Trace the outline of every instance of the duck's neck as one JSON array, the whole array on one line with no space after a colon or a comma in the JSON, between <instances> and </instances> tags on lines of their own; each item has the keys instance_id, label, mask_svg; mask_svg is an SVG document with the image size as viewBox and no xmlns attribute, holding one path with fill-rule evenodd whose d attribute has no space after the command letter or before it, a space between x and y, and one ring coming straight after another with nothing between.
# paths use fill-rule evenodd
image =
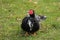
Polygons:
<instances>
[{"instance_id":1,"label":"duck's neck","mask_svg":"<svg viewBox=\"0 0 60 40\"><path fill-rule=\"evenodd\" d=\"M31 14L33 15L30 15L30 17L35 18L35 14Z\"/></svg>"}]
</instances>

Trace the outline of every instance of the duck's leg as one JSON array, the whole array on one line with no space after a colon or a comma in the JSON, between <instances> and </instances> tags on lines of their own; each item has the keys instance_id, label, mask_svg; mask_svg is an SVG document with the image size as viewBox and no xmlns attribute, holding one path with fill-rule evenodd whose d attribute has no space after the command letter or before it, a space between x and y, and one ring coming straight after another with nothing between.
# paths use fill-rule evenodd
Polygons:
<instances>
[{"instance_id":1,"label":"duck's leg","mask_svg":"<svg viewBox=\"0 0 60 40\"><path fill-rule=\"evenodd\" d=\"M28 36L29 35L27 31L25 34L25 36Z\"/></svg>"}]
</instances>

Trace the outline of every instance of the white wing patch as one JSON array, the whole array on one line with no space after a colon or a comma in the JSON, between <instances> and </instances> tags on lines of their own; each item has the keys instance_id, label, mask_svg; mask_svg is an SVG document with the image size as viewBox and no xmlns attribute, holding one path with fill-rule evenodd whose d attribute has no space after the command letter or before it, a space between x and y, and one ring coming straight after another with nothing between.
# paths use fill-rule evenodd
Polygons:
<instances>
[{"instance_id":1,"label":"white wing patch","mask_svg":"<svg viewBox=\"0 0 60 40\"><path fill-rule=\"evenodd\" d=\"M32 29L33 25L31 21L29 20L28 19L28 24L30 28L30 32Z\"/></svg>"}]
</instances>

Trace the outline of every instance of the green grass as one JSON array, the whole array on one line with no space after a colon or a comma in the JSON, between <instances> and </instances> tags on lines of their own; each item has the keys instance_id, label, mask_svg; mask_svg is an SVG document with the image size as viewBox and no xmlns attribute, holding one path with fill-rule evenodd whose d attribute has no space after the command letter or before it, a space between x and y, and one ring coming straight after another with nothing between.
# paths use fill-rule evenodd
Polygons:
<instances>
[{"instance_id":1,"label":"green grass","mask_svg":"<svg viewBox=\"0 0 60 40\"><path fill-rule=\"evenodd\" d=\"M0 40L60 40L60 0L34 0L31 2L28 1L30 0L0 0ZM30 36L32 35L25 37L27 36L20 36L23 34L23 30L22 32L20 25L22 20L27 14L27 11L30 9L34 9L36 13L36 14L40 15L39 14L48 16L47 17L47 19L46 20L42 22L41 29L38 31L36 36ZM36 2L37 2L37 3L36 4Z\"/></svg>"}]
</instances>

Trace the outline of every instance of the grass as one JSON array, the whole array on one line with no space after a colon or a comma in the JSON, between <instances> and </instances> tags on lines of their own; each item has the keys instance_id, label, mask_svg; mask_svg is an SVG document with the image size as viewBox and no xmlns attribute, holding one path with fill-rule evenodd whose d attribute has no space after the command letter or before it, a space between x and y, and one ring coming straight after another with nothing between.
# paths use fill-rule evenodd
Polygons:
<instances>
[{"instance_id":1,"label":"grass","mask_svg":"<svg viewBox=\"0 0 60 40\"><path fill-rule=\"evenodd\" d=\"M60 0L34 0L31 2L28 1L30 0L0 0L0 40L60 40ZM39 14L48 16L47 17L47 19L46 20L42 22L41 29L37 32L37 36L34 36L36 37L29 35L31 36L25 37L27 36L21 36L23 31L22 31L20 26L22 19L27 15L27 11L30 9L34 9L36 13L36 14L40 15Z\"/></svg>"}]
</instances>

